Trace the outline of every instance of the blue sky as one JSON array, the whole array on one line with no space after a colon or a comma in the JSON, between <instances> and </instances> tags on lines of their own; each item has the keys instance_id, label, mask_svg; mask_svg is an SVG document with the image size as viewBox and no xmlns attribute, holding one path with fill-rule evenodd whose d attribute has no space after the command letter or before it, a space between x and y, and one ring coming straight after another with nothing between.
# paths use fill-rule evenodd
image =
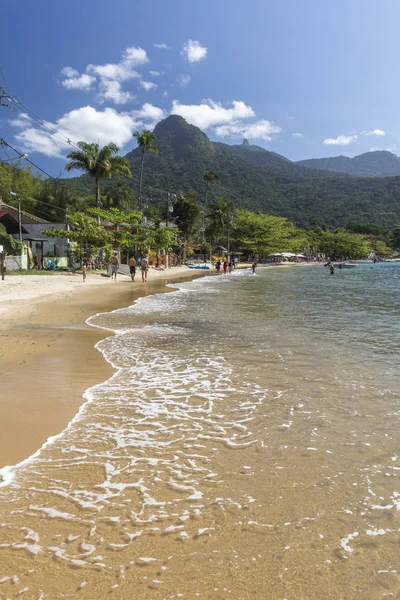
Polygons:
<instances>
[{"instance_id":1,"label":"blue sky","mask_svg":"<svg viewBox=\"0 0 400 600\"><path fill-rule=\"evenodd\" d=\"M64 168L68 139L75 143L81 140L119 143L122 154L134 147L132 131L151 126L172 112L181 115L204 130L212 140L239 144L245 136L252 143L282 154L293 160L342 154L353 156L372 149L387 149L396 153L400 148L400 132L398 124L400 84L398 74L400 4L395 0L206 0L113 0L71 0L67 3L47 0L6 2L2 9L2 48L0 62L9 91L58 133L54 136L26 119L24 108L18 105L16 114L0 106L0 135L53 175Z\"/></svg>"}]
</instances>

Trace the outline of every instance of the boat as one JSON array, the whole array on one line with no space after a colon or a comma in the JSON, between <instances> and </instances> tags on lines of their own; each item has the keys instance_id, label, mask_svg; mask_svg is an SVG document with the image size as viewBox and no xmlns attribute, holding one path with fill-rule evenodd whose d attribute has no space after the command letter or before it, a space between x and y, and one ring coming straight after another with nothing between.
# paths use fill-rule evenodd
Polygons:
<instances>
[{"instance_id":1,"label":"boat","mask_svg":"<svg viewBox=\"0 0 400 600\"><path fill-rule=\"evenodd\" d=\"M357 264L345 262L341 263L334 264L334 267L339 269L348 268L356 268L360 265Z\"/></svg>"},{"instance_id":2,"label":"boat","mask_svg":"<svg viewBox=\"0 0 400 600\"><path fill-rule=\"evenodd\" d=\"M207 265L195 265L197 266L192 265L188 265L186 266L190 269L199 269L208 270L211 268Z\"/></svg>"}]
</instances>

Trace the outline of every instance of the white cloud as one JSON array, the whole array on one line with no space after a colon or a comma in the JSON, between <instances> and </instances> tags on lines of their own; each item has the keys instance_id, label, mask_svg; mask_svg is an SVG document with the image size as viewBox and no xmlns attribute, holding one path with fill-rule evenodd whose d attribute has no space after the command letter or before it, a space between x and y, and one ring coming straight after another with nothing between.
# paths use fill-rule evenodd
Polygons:
<instances>
[{"instance_id":1,"label":"white cloud","mask_svg":"<svg viewBox=\"0 0 400 600\"><path fill-rule=\"evenodd\" d=\"M299 132L295 132L291 134L293 135L292 136L296 138L301 138L305 137L302 135L304 134Z\"/></svg>"},{"instance_id":2,"label":"white cloud","mask_svg":"<svg viewBox=\"0 0 400 600\"><path fill-rule=\"evenodd\" d=\"M100 102L112 101L117 104L125 104L135 98L130 92L124 91L121 88L121 83L115 80L111 80L103 79L100 83L99 92L99 96Z\"/></svg>"},{"instance_id":3,"label":"white cloud","mask_svg":"<svg viewBox=\"0 0 400 600\"><path fill-rule=\"evenodd\" d=\"M191 63L197 62L205 58L207 54L207 48L198 41L188 39L184 44L181 54Z\"/></svg>"},{"instance_id":4,"label":"white cloud","mask_svg":"<svg viewBox=\"0 0 400 600\"><path fill-rule=\"evenodd\" d=\"M181 88L185 88L190 82L191 80L191 76L187 74L182 74L184 75L180 75L177 80Z\"/></svg>"},{"instance_id":5,"label":"white cloud","mask_svg":"<svg viewBox=\"0 0 400 600\"><path fill-rule=\"evenodd\" d=\"M170 49L170 48L167 44L163 43L153 43L153 46L159 49Z\"/></svg>"},{"instance_id":6,"label":"white cloud","mask_svg":"<svg viewBox=\"0 0 400 600\"><path fill-rule=\"evenodd\" d=\"M85 106L67 113L54 123L47 123L48 127L57 130L58 136L51 135L44 130L31 127L29 122L22 121L19 125L20 131L15 137L25 150L29 152L37 152L50 157L61 157L73 148L67 143L68 138L75 144L79 141L84 141L90 143L94 142L103 145L113 141L121 147L131 140L132 133L138 126L133 115L126 113L120 113L109 107L99 111L90 106Z\"/></svg>"},{"instance_id":7,"label":"white cloud","mask_svg":"<svg viewBox=\"0 0 400 600\"><path fill-rule=\"evenodd\" d=\"M68 78L62 81L62 86L69 90L74 89L88 91L92 86L96 80L96 78L90 75L86 74L82 74L82 75L75 77Z\"/></svg>"},{"instance_id":8,"label":"white cloud","mask_svg":"<svg viewBox=\"0 0 400 600\"><path fill-rule=\"evenodd\" d=\"M71 67L64 67L61 72L67 78L61 84L67 89L83 89L88 90L96 81L98 84L98 98L100 102L111 101L117 104L124 104L135 97L131 93L121 90L121 82L141 77L135 69L135 67L149 63L146 51L139 47L132 46L125 49L122 53L122 57L120 63L110 63L98 65L92 64L88 64L86 68L86 73L79 75L79 72Z\"/></svg>"},{"instance_id":9,"label":"white cloud","mask_svg":"<svg viewBox=\"0 0 400 600\"><path fill-rule=\"evenodd\" d=\"M324 144L329 145L348 145L354 142L358 139L358 135L340 135L336 138L328 138L323 141Z\"/></svg>"},{"instance_id":10,"label":"white cloud","mask_svg":"<svg viewBox=\"0 0 400 600\"><path fill-rule=\"evenodd\" d=\"M167 97L168 96L168 92L166 91L164 91L162 95L163 97Z\"/></svg>"},{"instance_id":11,"label":"white cloud","mask_svg":"<svg viewBox=\"0 0 400 600\"><path fill-rule=\"evenodd\" d=\"M61 70L61 74L64 76L69 78L76 77L79 75L79 71L71 67L67 66Z\"/></svg>"},{"instance_id":12,"label":"white cloud","mask_svg":"<svg viewBox=\"0 0 400 600\"><path fill-rule=\"evenodd\" d=\"M149 103L144 103L141 109L136 111L131 112L134 118L140 122L145 122L147 127L153 128L159 121L163 119L166 115L165 111L161 108L153 105Z\"/></svg>"},{"instance_id":13,"label":"white cloud","mask_svg":"<svg viewBox=\"0 0 400 600\"><path fill-rule=\"evenodd\" d=\"M123 53L123 63L128 64L132 66L137 66L147 64L149 61L146 51L140 47L128 47Z\"/></svg>"},{"instance_id":14,"label":"white cloud","mask_svg":"<svg viewBox=\"0 0 400 600\"><path fill-rule=\"evenodd\" d=\"M215 128L216 134L220 137L236 137L238 136L250 139L260 139L266 141L271 141L273 134L281 133L281 128L268 120L260 120L255 122L247 124L237 123L231 123L227 125L223 125Z\"/></svg>"},{"instance_id":15,"label":"white cloud","mask_svg":"<svg viewBox=\"0 0 400 600\"><path fill-rule=\"evenodd\" d=\"M140 82L140 86L147 91L149 91L157 89L157 84L155 84L155 83L142 80Z\"/></svg>"},{"instance_id":16,"label":"white cloud","mask_svg":"<svg viewBox=\"0 0 400 600\"><path fill-rule=\"evenodd\" d=\"M160 76L160 72L156 71L149 71L149 74L153 76Z\"/></svg>"},{"instance_id":17,"label":"white cloud","mask_svg":"<svg viewBox=\"0 0 400 600\"><path fill-rule=\"evenodd\" d=\"M219 103L209 100L204 100L202 104L196 105L185 105L176 100L172 102L171 114L175 114L181 116L190 123L203 129L219 125L227 124L238 120L250 118L255 116L254 110L241 101L232 101L232 108L225 108Z\"/></svg>"},{"instance_id":18,"label":"white cloud","mask_svg":"<svg viewBox=\"0 0 400 600\"><path fill-rule=\"evenodd\" d=\"M362 132L365 134L363 135L371 136L369 135L381 136L385 136L385 132L383 130L379 129L375 129L371 131Z\"/></svg>"}]
</instances>

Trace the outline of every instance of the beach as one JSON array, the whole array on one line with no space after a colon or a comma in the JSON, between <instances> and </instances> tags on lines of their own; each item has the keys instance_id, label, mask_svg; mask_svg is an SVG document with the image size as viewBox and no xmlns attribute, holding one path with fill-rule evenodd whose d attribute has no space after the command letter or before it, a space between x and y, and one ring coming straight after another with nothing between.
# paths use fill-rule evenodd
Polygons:
<instances>
[{"instance_id":1,"label":"beach","mask_svg":"<svg viewBox=\"0 0 400 600\"><path fill-rule=\"evenodd\" d=\"M325 268L258 268L255 277L247 268L228 275L195 278L186 271L146 286L111 281L72 292L62 303L54 322L52 294L38 303L25 334L19 329L13 334L19 345L37 337L41 349L28 361L21 410L4 429L15 430L9 445L26 447L18 467L2 470L3 483L0 487L0 597L51 600L58 598L160 600L177 598L286 599L320 600L322 588L326 600L397 597L400 585L394 549L399 541L398 441L398 325L397 314L398 265L366 265L330 276ZM31 434L29 450L17 422L26 416L25 431L40 426L29 406L35 385L37 407L49 430ZM26 365L10 364L11 376ZM47 436L55 436L31 457ZM46 415L55 401L57 407L51 418ZM17 325L19 306L12 318ZM16 463L14 452L7 464ZM43 388L50 391L43 401Z\"/></svg>"},{"instance_id":2,"label":"beach","mask_svg":"<svg viewBox=\"0 0 400 600\"><path fill-rule=\"evenodd\" d=\"M90 271L84 284L81 274L10 275L0 282L0 385L1 392L0 417L2 432L0 439L0 467L17 464L38 450L48 437L57 434L67 426L83 402L82 395L87 388L111 377L112 370L94 346L101 339L105 337L105 332L90 327L84 322L91 316L99 312L107 312L133 303L137 297L165 290L165 282L170 280L192 278L200 274L183 267L176 267L165 271L149 270L148 284L143 284L138 272L133 283L128 276L119 275L116 282Z\"/></svg>"}]
</instances>

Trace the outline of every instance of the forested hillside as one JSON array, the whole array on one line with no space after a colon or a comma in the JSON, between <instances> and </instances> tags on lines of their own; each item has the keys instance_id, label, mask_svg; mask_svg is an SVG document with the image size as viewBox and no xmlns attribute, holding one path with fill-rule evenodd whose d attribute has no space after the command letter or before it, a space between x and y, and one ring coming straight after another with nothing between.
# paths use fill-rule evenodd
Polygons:
<instances>
[{"instance_id":1,"label":"forested hillside","mask_svg":"<svg viewBox=\"0 0 400 600\"><path fill-rule=\"evenodd\" d=\"M287 217L298 225L304 227L310 226L315 219L332 227L343 226L350 221L364 223L371 223L390 228L400 220L400 178L363 178L332 174L302 167L276 154L254 146L230 146L211 142L201 130L189 124L180 116L170 116L155 126L156 141L159 151L158 156L146 154L144 174L144 196L148 204L162 202L166 195L162 190L178 193L196 189L201 201L204 197L205 191L204 174L212 169L219 177L210 187L210 200L217 197L228 197L239 207ZM141 157L140 148L127 154L133 175L128 183L137 191ZM68 186L76 192L93 193L93 181L86 176L69 180ZM103 194L117 185L118 179L102 181Z\"/></svg>"}]
</instances>

